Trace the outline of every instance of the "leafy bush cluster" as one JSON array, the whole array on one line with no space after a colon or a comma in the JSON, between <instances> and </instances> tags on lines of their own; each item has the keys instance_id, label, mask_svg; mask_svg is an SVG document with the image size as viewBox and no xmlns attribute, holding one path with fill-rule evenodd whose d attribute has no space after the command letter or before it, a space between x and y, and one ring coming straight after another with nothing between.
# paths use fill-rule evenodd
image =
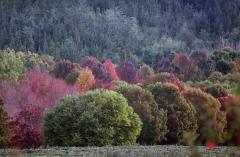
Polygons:
<instances>
[{"instance_id":1,"label":"leafy bush cluster","mask_svg":"<svg viewBox=\"0 0 240 157\"><path fill-rule=\"evenodd\" d=\"M210 143L225 145L240 145L239 124L239 88L240 74L238 70L239 53L230 49L223 49L208 55L203 51L195 51L191 55L176 53L171 55L159 56L159 61L150 66L145 64L139 65L129 61L124 61L116 65L109 59L102 62L93 57L84 57L76 63L66 60L54 61L52 57L38 55L30 52L26 53L18 52L9 49L1 51L0 57L3 62L0 63L0 93L3 101L0 101L0 146L18 148L36 148L43 145L56 146L89 146L122 145L139 143L144 145L163 144L173 144L186 143L185 136L190 134L197 138L195 142L203 145ZM219 60L223 60L229 64L230 70L224 71L217 66Z\"/></svg>"}]
</instances>

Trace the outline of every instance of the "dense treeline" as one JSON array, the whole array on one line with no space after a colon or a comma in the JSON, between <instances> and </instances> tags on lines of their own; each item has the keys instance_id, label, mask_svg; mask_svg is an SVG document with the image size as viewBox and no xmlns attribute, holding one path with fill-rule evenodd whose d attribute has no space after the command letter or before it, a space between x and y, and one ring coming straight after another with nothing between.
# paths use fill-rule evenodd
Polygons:
<instances>
[{"instance_id":1,"label":"dense treeline","mask_svg":"<svg viewBox=\"0 0 240 157\"><path fill-rule=\"evenodd\" d=\"M190 53L197 48L211 49L217 46L226 44L235 48L239 47L240 27L240 2L237 0L228 1L224 0L205 1L199 0L151 0L147 1L141 0L125 0L121 1L105 0L91 0L87 1L83 0L69 0L60 2L45 0L9 0L0 2L0 49L11 48L24 51L29 50L41 54L46 53L51 55L58 59L69 59L76 62L84 56L89 55L96 57L102 61L109 57L115 62L119 62L123 60L129 59L136 63L143 62L151 64L156 56L167 54L174 51L186 52Z\"/></svg>"},{"instance_id":2,"label":"dense treeline","mask_svg":"<svg viewBox=\"0 0 240 157\"><path fill-rule=\"evenodd\" d=\"M153 67L144 64L139 66L129 61L123 61L116 65L109 59L102 62L92 56L85 56L75 63L67 60L54 61L54 57L29 52L25 53L8 49L0 51L0 98L0 146L18 148L36 148L43 145L50 146L89 146L122 145L139 143L144 145L163 144L189 144L193 143L201 145L240 145L239 123L240 119L240 81L240 53L230 48L225 48L213 51L210 56L202 51L196 51L190 55L178 53L159 59Z\"/></svg>"}]
</instances>

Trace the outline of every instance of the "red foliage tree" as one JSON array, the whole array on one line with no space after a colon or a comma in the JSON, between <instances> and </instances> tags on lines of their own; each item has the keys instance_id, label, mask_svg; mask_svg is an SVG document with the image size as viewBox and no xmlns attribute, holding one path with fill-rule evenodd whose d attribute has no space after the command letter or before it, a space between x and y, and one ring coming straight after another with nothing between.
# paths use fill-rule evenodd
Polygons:
<instances>
[{"instance_id":1,"label":"red foliage tree","mask_svg":"<svg viewBox=\"0 0 240 157\"><path fill-rule=\"evenodd\" d=\"M105 66L107 71L110 75L113 81L114 80L119 80L119 78L115 68L111 60L110 59L106 59L108 60L105 60L104 65Z\"/></svg>"},{"instance_id":2,"label":"red foliage tree","mask_svg":"<svg viewBox=\"0 0 240 157\"><path fill-rule=\"evenodd\" d=\"M19 149L28 148L36 148L42 145L43 141L43 134L41 130L42 129L43 117L43 108L37 105L28 104L22 106L19 112L16 113L11 119L8 124L10 131L8 139L8 146L14 148L21 148Z\"/></svg>"},{"instance_id":3,"label":"red foliage tree","mask_svg":"<svg viewBox=\"0 0 240 157\"><path fill-rule=\"evenodd\" d=\"M17 111L23 104L35 104L43 107L52 108L57 102L61 97L72 94L76 93L78 91L72 86L66 85L66 83L62 80L54 78L47 73L45 72L41 72L40 68L35 68L27 73L25 77L21 80L19 81L17 85L12 85L7 83L2 86L1 92L4 99L6 109L10 115Z\"/></svg>"},{"instance_id":4,"label":"red foliage tree","mask_svg":"<svg viewBox=\"0 0 240 157\"><path fill-rule=\"evenodd\" d=\"M179 78L180 76L183 80L188 81L186 80L191 80L195 78L195 77L194 73L195 75L198 71L198 68L193 59L187 55L183 54L177 54L173 60L174 61L172 61L174 65L178 68L179 72L178 72L179 74Z\"/></svg>"},{"instance_id":5,"label":"red foliage tree","mask_svg":"<svg viewBox=\"0 0 240 157\"><path fill-rule=\"evenodd\" d=\"M81 67L85 68L87 67L92 70L92 72L96 79L101 80L105 82L111 82L112 80L112 79L108 71L107 72L107 68L98 60L96 58L87 56L82 59L80 63Z\"/></svg>"},{"instance_id":6,"label":"red foliage tree","mask_svg":"<svg viewBox=\"0 0 240 157\"><path fill-rule=\"evenodd\" d=\"M134 66L134 64L128 61L126 62L124 62L120 63L116 69L117 69L118 77L119 75L120 79L129 83L136 83L138 80L137 73L138 69Z\"/></svg>"}]
</instances>

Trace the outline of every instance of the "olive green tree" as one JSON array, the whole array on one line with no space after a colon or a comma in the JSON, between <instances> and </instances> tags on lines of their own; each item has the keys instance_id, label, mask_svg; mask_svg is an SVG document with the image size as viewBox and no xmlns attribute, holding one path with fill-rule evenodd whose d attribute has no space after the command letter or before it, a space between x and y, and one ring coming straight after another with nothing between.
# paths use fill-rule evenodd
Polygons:
<instances>
[{"instance_id":1,"label":"olive green tree","mask_svg":"<svg viewBox=\"0 0 240 157\"><path fill-rule=\"evenodd\" d=\"M140 136L138 141L142 144L157 144L161 142L164 138L167 132L167 116L166 112L162 109L159 109L156 102L155 103L154 96L149 91L145 90L140 87L136 85L124 84L122 84L115 90L122 94L126 98L127 98L129 105L133 107L134 111L139 115L143 122L143 128Z\"/></svg>"},{"instance_id":2,"label":"olive green tree","mask_svg":"<svg viewBox=\"0 0 240 157\"><path fill-rule=\"evenodd\" d=\"M184 133L195 133L197 126L196 115L196 111L193 106L189 103L185 99L180 92L178 87L172 84L168 83L158 83L157 81L157 83L149 85L149 89L152 93L154 96L155 100L157 103L159 108L161 108L167 111L168 122L167 123L168 129L169 131L166 136L167 136L167 143L174 143L181 142L181 141L183 137Z\"/></svg>"}]
</instances>

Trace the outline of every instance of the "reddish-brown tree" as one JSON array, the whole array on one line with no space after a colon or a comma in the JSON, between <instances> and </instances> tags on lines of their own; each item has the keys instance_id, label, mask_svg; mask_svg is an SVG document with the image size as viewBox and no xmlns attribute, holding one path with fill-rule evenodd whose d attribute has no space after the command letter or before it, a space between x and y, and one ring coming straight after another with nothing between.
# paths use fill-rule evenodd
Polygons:
<instances>
[{"instance_id":1,"label":"reddish-brown tree","mask_svg":"<svg viewBox=\"0 0 240 157\"><path fill-rule=\"evenodd\" d=\"M36 148L42 145L43 143L42 122L43 124L43 108L37 105L28 104L21 106L21 107L20 111L15 114L10 120L8 125L10 130L9 136L8 139L8 146L14 148L21 148L19 149L28 148Z\"/></svg>"}]
</instances>

